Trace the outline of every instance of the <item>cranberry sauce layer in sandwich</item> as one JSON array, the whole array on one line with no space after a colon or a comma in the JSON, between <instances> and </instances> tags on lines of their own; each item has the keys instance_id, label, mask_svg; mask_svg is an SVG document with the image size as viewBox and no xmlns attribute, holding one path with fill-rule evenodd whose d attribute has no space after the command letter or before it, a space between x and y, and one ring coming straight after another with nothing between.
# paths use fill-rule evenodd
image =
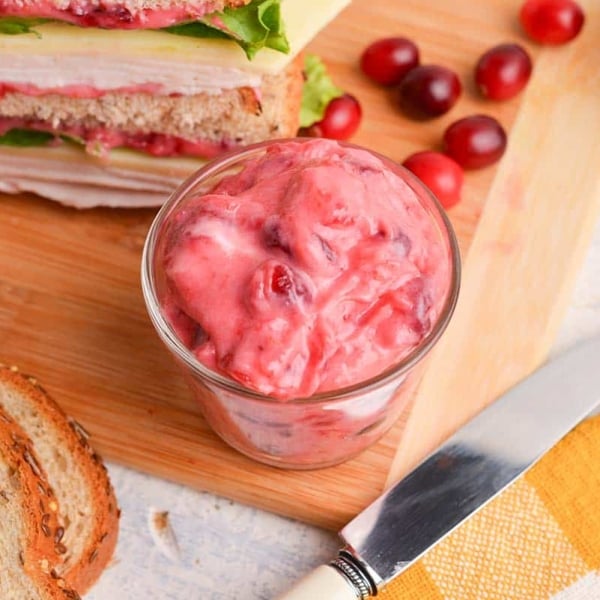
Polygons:
<instances>
[{"instance_id":1,"label":"cranberry sauce layer in sandwich","mask_svg":"<svg viewBox=\"0 0 600 600\"><path fill-rule=\"evenodd\" d=\"M0 191L15 193L28 191L75 206L144 206L162 204L170 192L204 161L236 147L268 139L292 136L321 117L328 102L342 92L334 86L317 57L300 55L305 45L350 2L339 0L0 0Z\"/></svg>"}]
</instances>

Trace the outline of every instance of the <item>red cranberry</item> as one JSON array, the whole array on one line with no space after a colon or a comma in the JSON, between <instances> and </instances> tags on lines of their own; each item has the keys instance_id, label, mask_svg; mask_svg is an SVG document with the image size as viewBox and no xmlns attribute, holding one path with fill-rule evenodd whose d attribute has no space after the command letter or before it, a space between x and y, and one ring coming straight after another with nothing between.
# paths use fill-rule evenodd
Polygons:
<instances>
[{"instance_id":1,"label":"red cranberry","mask_svg":"<svg viewBox=\"0 0 600 600\"><path fill-rule=\"evenodd\" d=\"M502 44L490 49L481 56L475 68L475 81L484 96L494 100L503 100L511 98L520 92L528 82L532 71L532 62L527 52L520 46L516 44Z\"/></svg>"},{"instance_id":2,"label":"red cranberry","mask_svg":"<svg viewBox=\"0 0 600 600\"><path fill-rule=\"evenodd\" d=\"M271 291L275 294L284 298L287 302L296 303L301 298L305 301L310 301L311 297L310 291L302 277L295 273L289 266L279 263L273 262L269 265L265 265L268 273L270 268L270 281Z\"/></svg>"},{"instance_id":3,"label":"red cranberry","mask_svg":"<svg viewBox=\"0 0 600 600\"><path fill-rule=\"evenodd\" d=\"M573 0L526 0L520 11L520 21L525 31L533 40L543 44L559 45L568 42L576 37L583 27L585 16L581 7Z\"/></svg>"},{"instance_id":4,"label":"red cranberry","mask_svg":"<svg viewBox=\"0 0 600 600\"><path fill-rule=\"evenodd\" d=\"M375 82L385 86L395 85L399 83L407 72L419 64L419 51L417 47L411 40L401 37L379 39L369 45L364 51L361 57L360 66L364 74Z\"/></svg>"},{"instance_id":5,"label":"red cranberry","mask_svg":"<svg viewBox=\"0 0 600 600\"><path fill-rule=\"evenodd\" d=\"M449 208L459 202L464 178L463 169L455 160L441 153L432 151L422 151L409 156L402 164L418 177L433 193L445 208Z\"/></svg>"},{"instance_id":6,"label":"red cranberry","mask_svg":"<svg viewBox=\"0 0 600 600\"><path fill-rule=\"evenodd\" d=\"M443 137L446 153L464 168L469 169L476 169L490 165L498 161L505 151L507 141L507 137L503 128L494 118L484 115L474 115L459 120L450 125L446 130Z\"/></svg>"},{"instance_id":7,"label":"red cranberry","mask_svg":"<svg viewBox=\"0 0 600 600\"><path fill-rule=\"evenodd\" d=\"M402 108L412 116L420 118L428 118L440 116L450 110L456 102L462 91L462 87L457 74L445 67L436 65L423 65L414 68L406 74L399 86L400 102Z\"/></svg>"},{"instance_id":8,"label":"red cranberry","mask_svg":"<svg viewBox=\"0 0 600 600\"><path fill-rule=\"evenodd\" d=\"M345 140L351 137L355 133L359 126L362 118L362 109L357 99L353 96L347 93L342 96L334 99L328 104L323 118L320 122L316 123L305 129L300 133L314 137L323 137L340 140Z\"/></svg>"},{"instance_id":9,"label":"red cranberry","mask_svg":"<svg viewBox=\"0 0 600 600\"><path fill-rule=\"evenodd\" d=\"M286 267L282 265L277 265L273 268L271 285L273 292L283 295L291 296L293 289L292 276L290 270Z\"/></svg>"}]
</instances>

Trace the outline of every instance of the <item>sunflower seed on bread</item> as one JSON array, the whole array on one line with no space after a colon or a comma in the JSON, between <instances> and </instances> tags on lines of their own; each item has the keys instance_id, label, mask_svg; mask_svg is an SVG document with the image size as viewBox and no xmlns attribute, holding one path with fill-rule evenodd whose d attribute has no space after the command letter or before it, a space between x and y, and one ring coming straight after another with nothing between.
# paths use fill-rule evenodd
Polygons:
<instances>
[{"instance_id":1,"label":"sunflower seed on bread","mask_svg":"<svg viewBox=\"0 0 600 600\"><path fill-rule=\"evenodd\" d=\"M47 476L26 434L5 412L0 409L0 599L5 600L79 600L78 593L68 588L66 582L58 575L57 570L62 561L61 547L57 548L56 535L61 529L57 518L58 503L47 480Z\"/></svg>"},{"instance_id":2,"label":"sunflower seed on bread","mask_svg":"<svg viewBox=\"0 0 600 600\"><path fill-rule=\"evenodd\" d=\"M98 578L111 558L117 541L119 516L117 502L106 470L101 460L88 443L87 434L81 426L69 418L33 377L22 374L16 369L0 365L0 408L20 426L30 440L41 465L57 498L59 527L54 533L55 546L62 552L62 562L55 567L55 575L65 582L67 587L75 589L84 594Z\"/></svg>"}]
</instances>

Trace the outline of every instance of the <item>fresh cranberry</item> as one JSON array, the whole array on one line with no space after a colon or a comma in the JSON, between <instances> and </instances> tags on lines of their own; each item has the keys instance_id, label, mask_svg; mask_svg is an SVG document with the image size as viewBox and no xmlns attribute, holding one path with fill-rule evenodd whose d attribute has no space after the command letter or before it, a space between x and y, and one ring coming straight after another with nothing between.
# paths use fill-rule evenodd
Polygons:
<instances>
[{"instance_id":1,"label":"fresh cranberry","mask_svg":"<svg viewBox=\"0 0 600 600\"><path fill-rule=\"evenodd\" d=\"M393 37L378 40L369 45L364 51L361 57L360 66L364 74L375 82L385 86L397 85L408 71L419 65L419 51L416 45L411 40L401 37Z\"/></svg>"},{"instance_id":2,"label":"fresh cranberry","mask_svg":"<svg viewBox=\"0 0 600 600\"><path fill-rule=\"evenodd\" d=\"M399 85L400 104L403 109L412 116L419 118L430 118L439 116L449 111L456 102L462 91L462 87L458 76L451 70L445 67L436 65L423 65L414 68L406 74Z\"/></svg>"},{"instance_id":3,"label":"fresh cranberry","mask_svg":"<svg viewBox=\"0 0 600 600\"><path fill-rule=\"evenodd\" d=\"M464 168L473 169L484 167L492 164L499 160L506 148L507 136L501 125L492 117L484 115L474 115L456 121L447 128L443 136L446 153Z\"/></svg>"},{"instance_id":4,"label":"fresh cranberry","mask_svg":"<svg viewBox=\"0 0 600 600\"><path fill-rule=\"evenodd\" d=\"M520 11L520 21L525 31L533 40L543 44L560 45L568 42L576 37L582 29L585 19L584 10L573 0L526 0Z\"/></svg>"},{"instance_id":5,"label":"fresh cranberry","mask_svg":"<svg viewBox=\"0 0 600 600\"><path fill-rule=\"evenodd\" d=\"M315 137L324 137L339 140L345 140L351 137L355 133L359 126L362 118L362 110L357 98L347 93L340 97L333 99L327 106L323 119L319 122L302 131L303 134Z\"/></svg>"},{"instance_id":6,"label":"fresh cranberry","mask_svg":"<svg viewBox=\"0 0 600 600\"><path fill-rule=\"evenodd\" d=\"M445 208L450 208L459 202L464 178L463 169L455 160L441 153L432 151L421 151L410 156L402 163L405 167L417 176L433 193Z\"/></svg>"},{"instance_id":7,"label":"fresh cranberry","mask_svg":"<svg viewBox=\"0 0 600 600\"><path fill-rule=\"evenodd\" d=\"M475 68L475 81L484 96L494 100L505 100L511 98L520 92L526 85L531 75L532 69L532 62L527 52L520 46L516 44L501 44L490 49L481 56Z\"/></svg>"}]
</instances>

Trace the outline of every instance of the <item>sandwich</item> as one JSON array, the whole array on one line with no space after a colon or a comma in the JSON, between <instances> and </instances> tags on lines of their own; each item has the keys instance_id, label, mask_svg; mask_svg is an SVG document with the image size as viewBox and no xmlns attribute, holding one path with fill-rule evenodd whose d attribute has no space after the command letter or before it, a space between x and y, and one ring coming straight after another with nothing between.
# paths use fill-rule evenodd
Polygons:
<instances>
[{"instance_id":1,"label":"sandwich","mask_svg":"<svg viewBox=\"0 0 600 600\"><path fill-rule=\"evenodd\" d=\"M0 0L0 192L32 192L76 207L161 205L171 191L204 162L228 150L268 139L295 136L300 126L307 127L322 115L328 102L342 92L334 86L319 60L302 52L309 40L347 5L350 0Z\"/></svg>"}]
</instances>

